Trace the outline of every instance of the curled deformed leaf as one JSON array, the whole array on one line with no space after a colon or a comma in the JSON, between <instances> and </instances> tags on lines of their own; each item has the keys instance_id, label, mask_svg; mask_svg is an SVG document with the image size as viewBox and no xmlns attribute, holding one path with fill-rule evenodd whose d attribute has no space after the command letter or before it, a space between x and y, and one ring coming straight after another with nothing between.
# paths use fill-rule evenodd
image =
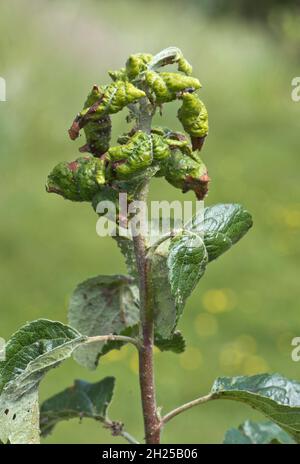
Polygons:
<instances>
[{"instance_id":1,"label":"curled deformed leaf","mask_svg":"<svg viewBox=\"0 0 300 464\"><path fill-rule=\"evenodd\" d=\"M141 131L137 131L126 144L113 147L110 148L108 152L108 158L111 163L112 170L119 179L131 177L132 176L139 171L144 170L152 164L153 156L151 136Z\"/></svg>"},{"instance_id":2,"label":"curled deformed leaf","mask_svg":"<svg viewBox=\"0 0 300 464\"><path fill-rule=\"evenodd\" d=\"M147 68L148 63L152 60L152 56L151 54L143 53L137 53L139 54L134 54L129 57L126 63L126 72L129 79L133 79L137 77L140 73L146 70Z\"/></svg>"},{"instance_id":3,"label":"curled deformed leaf","mask_svg":"<svg viewBox=\"0 0 300 464\"><path fill-rule=\"evenodd\" d=\"M39 421L38 386L44 375L48 370L57 366L65 359L69 357L78 346L87 339L76 330L61 323L41 319L25 325L12 336L6 346L6 360L0 363L0 440L5 443L39 443Z\"/></svg>"},{"instance_id":4,"label":"curled deformed leaf","mask_svg":"<svg viewBox=\"0 0 300 464\"><path fill-rule=\"evenodd\" d=\"M201 149L203 144L204 140L208 133L208 114L206 108L204 104L199 98L196 94L186 92L181 96L182 100L182 104L178 111L178 118L182 124L186 132L191 136L193 148L196 149Z\"/></svg>"},{"instance_id":5,"label":"curled deformed leaf","mask_svg":"<svg viewBox=\"0 0 300 464\"><path fill-rule=\"evenodd\" d=\"M201 86L199 80L196 78L191 77L174 73L163 72L159 73L150 70L145 72L145 82L147 86L150 90L155 96L155 103L160 104L170 102L176 99L179 93L189 89L193 91L199 89Z\"/></svg>"},{"instance_id":6,"label":"curled deformed leaf","mask_svg":"<svg viewBox=\"0 0 300 464\"><path fill-rule=\"evenodd\" d=\"M80 148L80 152L89 152L96 156L100 156L106 152L109 149L111 136L111 130L112 126L110 116L107 115L102 118L96 121L92 121L87 123L84 127L84 131L86 138L86 144Z\"/></svg>"},{"instance_id":7,"label":"curled deformed leaf","mask_svg":"<svg viewBox=\"0 0 300 464\"><path fill-rule=\"evenodd\" d=\"M128 80L128 76L125 68L121 68L118 70L112 70L108 71L108 73L110 77L113 81L124 80Z\"/></svg>"},{"instance_id":8,"label":"curled deformed leaf","mask_svg":"<svg viewBox=\"0 0 300 464\"><path fill-rule=\"evenodd\" d=\"M198 200L202 200L206 195L208 191L208 186L210 179L208 176L207 169L205 165L200 158L196 161L188 156L183 156L180 151L174 151L170 157L165 161L162 169L166 179L173 186L180 189L184 192L190 191L190 190L194 191Z\"/></svg>"},{"instance_id":9,"label":"curled deformed leaf","mask_svg":"<svg viewBox=\"0 0 300 464\"><path fill-rule=\"evenodd\" d=\"M95 195L105 183L105 168L106 164L104 159L95 158L91 156L86 156L77 159L71 162L62 162L55 166L51 173L49 174L46 187L47 192L59 194L65 198L74 201L91 201Z\"/></svg>"},{"instance_id":10,"label":"curled deformed leaf","mask_svg":"<svg viewBox=\"0 0 300 464\"><path fill-rule=\"evenodd\" d=\"M115 381L114 377L107 377L100 381L95 383L89 383L82 380L75 380L74 385L53 396L42 403L40 410L40 427L42 436L45 436L52 432L58 422L75 418L91 418L103 423L107 418L107 411L113 396Z\"/></svg>"},{"instance_id":11,"label":"curled deformed leaf","mask_svg":"<svg viewBox=\"0 0 300 464\"><path fill-rule=\"evenodd\" d=\"M86 120L97 120L108 114L113 114L121 111L124 107L145 96L145 93L129 82L120 80L122 81L116 81L104 87L103 92L100 96L99 100L90 107L85 109L80 115Z\"/></svg>"},{"instance_id":12,"label":"curled deformed leaf","mask_svg":"<svg viewBox=\"0 0 300 464\"><path fill-rule=\"evenodd\" d=\"M75 118L69 131L69 135L72 140L75 140L78 136L81 129L91 121L99 121L111 114L117 113L127 106L145 96L145 92L126 80L117 80L103 87L94 86L87 99L81 112Z\"/></svg>"},{"instance_id":13,"label":"curled deformed leaf","mask_svg":"<svg viewBox=\"0 0 300 464\"><path fill-rule=\"evenodd\" d=\"M170 146L167 141L165 137L163 137L160 135L153 133L151 136L152 143L153 157L154 161L158 161L159 162L171 156L171 151Z\"/></svg>"}]
</instances>

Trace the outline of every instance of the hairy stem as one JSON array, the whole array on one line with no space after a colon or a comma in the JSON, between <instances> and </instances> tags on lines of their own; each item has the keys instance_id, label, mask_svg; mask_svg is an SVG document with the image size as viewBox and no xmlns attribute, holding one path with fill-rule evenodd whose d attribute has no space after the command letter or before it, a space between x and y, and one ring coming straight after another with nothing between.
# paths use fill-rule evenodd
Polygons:
<instances>
[{"instance_id":1,"label":"hairy stem","mask_svg":"<svg viewBox=\"0 0 300 464\"><path fill-rule=\"evenodd\" d=\"M133 234L133 238L137 267L139 278L140 302L140 312L141 328L140 332L141 344L139 351L139 377L144 421L145 439L147 444L158 444L160 441L160 421L157 414L157 410L154 377L153 354L154 331L153 312L153 302L149 280L150 263L147 259L147 248L145 236L142 231L145 231L145 224L141 224L141 231L139 235ZM148 190L148 183L145 184L139 195L138 201L146 202Z\"/></svg>"},{"instance_id":2,"label":"hairy stem","mask_svg":"<svg viewBox=\"0 0 300 464\"><path fill-rule=\"evenodd\" d=\"M162 427L173 418L185 411L195 406L202 404L211 400L214 399L212 394L208 394L208 395L198 398L182 405L166 414L161 420L161 427Z\"/></svg>"},{"instance_id":3,"label":"hairy stem","mask_svg":"<svg viewBox=\"0 0 300 464\"><path fill-rule=\"evenodd\" d=\"M98 342L117 341L134 344L138 349L139 347L139 341L131 337L124 336L111 334L108 335L103 335L88 337L87 341L85 342L86 344Z\"/></svg>"}]
</instances>

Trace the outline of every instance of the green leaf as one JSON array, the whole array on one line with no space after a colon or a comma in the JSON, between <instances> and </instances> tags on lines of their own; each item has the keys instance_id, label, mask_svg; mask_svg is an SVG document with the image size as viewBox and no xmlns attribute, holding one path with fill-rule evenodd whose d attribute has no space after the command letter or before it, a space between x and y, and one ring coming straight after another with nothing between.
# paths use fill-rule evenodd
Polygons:
<instances>
[{"instance_id":1,"label":"green leaf","mask_svg":"<svg viewBox=\"0 0 300 464\"><path fill-rule=\"evenodd\" d=\"M53 429L58 422L75 418L91 418L102 422L107 419L107 410L112 399L114 389L115 381L114 377L107 377L100 381L95 383L89 383L82 380L75 380L74 385L55 395L44 402L41 407L40 412L40 425L42 437L52 432Z\"/></svg>"},{"instance_id":2,"label":"green leaf","mask_svg":"<svg viewBox=\"0 0 300 464\"><path fill-rule=\"evenodd\" d=\"M127 329L134 326L139 322L138 289L131 277L122 275L117 275L113 276L98 276L87 280L78 285L73 294L70 302L69 311L69 323L85 335L92 336L114 334L121 334ZM96 368L99 358L104 352L105 342L97 342L78 348L74 354L75 360L80 364L90 369Z\"/></svg>"},{"instance_id":3,"label":"green leaf","mask_svg":"<svg viewBox=\"0 0 300 464\"><path fill-rule=\"evenodd\" d=\"M278 374L268 375L270 374L263 374L247 377L240 376L231 378L227 377L218 378L212 388L212 397L215 399L229 399L245 403L262 413L292 436L299 444L300 440L300 384L296 382L287 379Z\"/></svg>"},{"instance_id":4,"label":"green leaf","mask_svg":"<svg viewBox=\"0 0 300 464\"><path fill-rule=\"evenodd\" d=\"M192 231L204 234L204 242L207 249L209 261L211 261L217 258L243 237L251 227L253 223L252 218L248 211L244 209L244 207L238 204L218 204L204 209L204 220L201 212L185 225L185 228Z\"/></svg>"},{"instance_id":5,"label":"green leaf","mask_svg":"<svg viewBox=\"0 0 300 464\"><path fill-rule=\"evenodd\" d=\"M186 300L204 273L207 260L207 253L201 237L195 234L187 233L182 232L171 240L166 240L161 244L157 248L153 254L151 268L151 278L153 290L155 325L157 335L165 339L170 339L176 327L179 318L182 313Z\"/></svg>"},{"instance_id":6,"label":"green leaf","mask_svg":"<svg viewBox=\"0 0 300 464\"><path fill-rule=\"evenodd\" d=\"M271 422L257 423L248 420L235 429L233 428L227 431L224 438L224 444L295 444L295 441L283 430L277 425Z\"/></svg>"},{"instance_id":7,"label":"green leaf","mask_svg":"<svg viewBox=\"0 0 300 464\"><path fill-rule=\"evenodd\" d=\"M164 339L170 339L176 327L176 323L178 318L177 308L175 302L174 296L172 295L171 288L168 277L168 273L167 260L170 240L166 240L161 244L157 248L151 259L151 271L150 275L153 291L154 309L155 331L156 335Z\"/></svg>"},{"instance_id":8,"label":"green leaf","mask_svg":"<svg viewBox=\"0 0 300 464\"><path fill-rule=\"evenodd\" d=\"M155 307L155 322L157 334L168 340L174 331L179 318L182 312L186 299L190 294L205 271L206 264L219 256L227 250L243 236L252 225L252 219L250 215L240 204L220 204L211 207L205 208L204 215L201 211L185 225L184 231L171 240L167 240L158 246L152 256L151 277ZM193 247L201 238L197 239L199 235L203 237L204 245L199 243L199 246ZM197 234L193 237L188 235L188 231Z\"/></svg>"},{"instance_id":9,"label":"green leaf","mask_svg":"<svg viewBox=\"0 0 300 464\"><path fill-rule=\"evenodd\" d=\"M164 339L162 338L158 335L155 336L155 346L157 346L160 350L161 351L171 351L177 354L179 354L185 351L185 347L186 343L180 331L175 331L172 335L170 339Z\"/></svg>"},{"instance_id":10,"label":"green leaf","mask_svg":"<svg viewBox=\"0 0 300 464\"><path fill-rule=\"evenodd\" d=\"M178 309L178 313L181 312L186 300L193 290L200 279L204 274L208 258L206 250L203 241L199 235L184 232L176 236L171 240L167 262L169 273L169 279L171 286L171 291Z\"/></svg>"},{"instance_id":11,"label":"green leaf","mask_svg":"<svg viewBox=\"0 0 300 464\"><path fill-rule=\"evenodd\" d=\"M59 322L41 319L25 325L12 336L6 346L6 360L0 363L0 440L5 443L9 441L13 443L39 443L39 418L38 395L38 386L44 375L48 370L56 366L62 361L70 356L75 349L87 339L76 330Z\"/></svg>"}]
</instances>

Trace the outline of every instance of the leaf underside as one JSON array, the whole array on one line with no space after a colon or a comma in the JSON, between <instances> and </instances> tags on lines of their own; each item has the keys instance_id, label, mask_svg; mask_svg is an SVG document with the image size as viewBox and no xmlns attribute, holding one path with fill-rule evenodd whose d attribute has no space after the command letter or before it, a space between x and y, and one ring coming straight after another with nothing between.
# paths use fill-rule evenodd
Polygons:
<instances>
[{"instance_id":1,"label":"leaf underside","mask_svg":"<svg viewBox=\"0 0 300 464\"><path fill-rule=\"evenodd\" d=\"M45 436L52 432L55 425L61 421L76 418L91 418L101 422L107 420L107 411L113 396L115 381L114 377L107 377L100 381L95 383L89 383L82 380L75 380L74 385L55 395L47 400L41 405L40 414L40 427L42 436Z\"/></svg>"},{"instance_id":2,"label":"leaf underside","mask_svg":"<svg viewBox=\"0 0 300 464\"><path fill-rule=\"evenodd\" d=\"M78 285L73 294L70 302L69 311L69 321L70 325L89 337L101 335L115 334L120 335L126 331L130 333L130 329L136 326L139 321L139 312L138 289L131 277L122 275L117 275L113 276L98 276L87 280ZM90 369L95 369L98 363L99 357L110 349L122 346L120 343L111 342L106 344L103 342L96 342L85 346L79 347L74 354L75 360L80 364Z\"/></svg>"}]
</instances>

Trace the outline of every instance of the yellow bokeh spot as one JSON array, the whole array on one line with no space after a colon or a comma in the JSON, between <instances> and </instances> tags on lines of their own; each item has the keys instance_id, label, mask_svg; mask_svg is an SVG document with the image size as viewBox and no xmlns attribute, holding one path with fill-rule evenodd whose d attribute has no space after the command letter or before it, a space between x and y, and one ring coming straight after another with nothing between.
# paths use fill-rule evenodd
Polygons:
<instances>
[{"instance_id":1,"label":"yellow bokeh spot","mask_svg":"<svg viewBox=\"0 0 300 464\"><path fill-rule=\"evenodd\" d=\"M292 228L300 228L300 210L291 210L285 209L287 210L283 210L283 213L282 218L287 227Z\"/></svg>"},{"instance_id":2,"label":"yellow bokeh spot","mask_svg":"<svg viewBox=\"0 0 300 464\"><path fill-rule=\"evenodd\" d=\"M138 374L139 370L139 365L138 354L135 352L131 357L129 362L130 370L136 374Z\"/></svg>"},{"instance_id":3,"label":"yellow bokeh spot","mask_svg":"<svg viewBox=\"0 0 300 464\"><path fill-rule=\"evenodd\" d=\"M216 334L218 330L218 322L215 316L211 314L204 313L200 314L199 314L195 320L195 329L198 335L202 337L206 337L211 336Z\"/></svg>"},{"instance_id":4,"label":"yellow bokeh spot","mask_svg":"<svg viewBox=\"0 0 300 464\"><path fill-rule=\"evenodd\" d=\"M244 358L244 354L234 342L230 344L226 345L221 349L219 360L222 370L229 374L237 373L236 372L240 367Z\"/></svg>"},{"instance_id":5,"label":"yellow bokeh spot","mask_svg":"<svg viewBox=\"0 0 300 464\"><path fill-rule=\"evenodd\" d=\"M179 357L179 361L182 368L188 370L195 370L199 368L202 365L203 361L203 357L199 349L194 347L187 347L185 352L180 355Z\"/></svg>"},{"instance_id":6,"label":"yellow bokeh spot","mask_svg":"<svg viewBox=\"0 0 300 464\"><path fill-rule=\"evenodd\" d=\"M257 343L255 339L255 338L250 335L246 334L242 334L237 338L235 342L238 348L242 353L249 354L255 354L257 350Z\"/></svg>"},{"instance_id":7,"label":"yellow bokeh spot","mask_svg":"<svg viewBox=\"0 0 300 464\"><path fill-rule=\"evenodd\" d=\"M203 297L203 305L206 311L213 314L217 314L232 310L236 304L236 299L235 295L233 291L229 289L212 289L207 291L206 291Z\"/></svg>"},{"instance_id":8,"label":"yellow bokeh spot","mask_svg":"<svg viewBox=\"0 0 300 464\"><path fill-rule=\"evenodd\" d=\"M257 374L264 373L269 371L269 367L266 361L260 356L255 355L251 355L245 357L243 364L242 374L247 375L252 375Z\"/></svg>"},{"instance_id":9,"label":"yellow bokeh spot","mask_svg":"<svg viewBox=\"0 0 300 464\"><path fill-rule=\"evenodd\" d=\"M107 363L112 362L117 362L123 360L127 357L129 347L127 346L129 345L125 345L119 350L115 349L111 351L108 352L101 360L101 362Z\"/></svg>"},{"instance_id":10,"label":"yellow bokeh spot","mask_svg":"<svg viewBox=\"0 0 300 464\"><path fill-rule=\"evenodd\" d=\"M298 205L292 205L288 208L283 208L285 207L277 208L274 212L274 217L276 221L277 222L284 225L285 226L292 229L296 229L300 228L300 206Z\"/></svg>"},{"instance_id":11,"label":"yellow bokeh spot","mask_svg":"<svg viewBox=\"0 0 300 464\"><path fill-rule=\"evenodd\" d=\"M253 336L246 334L242 334L231 343L225 345L220 353L220 357L219 359L222 370L227 374L252 375L266 372L270 369L264 358L256 354L257 350L257 342Z\"/></svg>"}]
</instances>

